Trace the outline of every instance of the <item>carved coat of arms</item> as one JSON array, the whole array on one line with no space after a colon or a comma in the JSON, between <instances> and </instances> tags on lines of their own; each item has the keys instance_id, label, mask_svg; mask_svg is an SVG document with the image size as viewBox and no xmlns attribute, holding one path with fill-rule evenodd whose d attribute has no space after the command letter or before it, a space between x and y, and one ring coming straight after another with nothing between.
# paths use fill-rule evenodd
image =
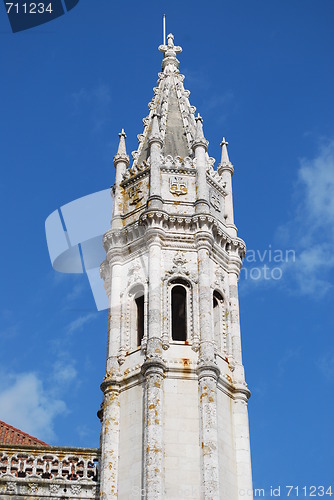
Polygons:
<instances>
[{"instance_id":1,"label":"carved coat of arms","mask_svg":"<svg viewBox=\"0 0 334 500\"><path fill-rule=\"evenodd\" d=\"M188 191L187 183L182 177L176 176L174 176L170 178L170 183L169 181L170 187L170 192L174 195L180 196L182 195L186 195Z\"/></svg>"},{"instance_id":2,"label":"carved coat of arms","mask_svg":"<svg viewBox=\"0 0 334 500\"><path fill-rule=\"evenodd\" d=\"M221 210L221 201L219 196L215 191L211 190L210 193L210 203L219 213Z\"/></svg>"},{"instance_id":3,"label":"carved coat of arms","mask_svg":"<svg viewBox=\"0 0 334 500\"><path fill-rule=\"evenodd\" d=\"M143 198L143 191L140 185L138 185L130 188L128 192L129 200L129 204L131 205L135 205L140 202Z\"/></svg>"}]
</instances>

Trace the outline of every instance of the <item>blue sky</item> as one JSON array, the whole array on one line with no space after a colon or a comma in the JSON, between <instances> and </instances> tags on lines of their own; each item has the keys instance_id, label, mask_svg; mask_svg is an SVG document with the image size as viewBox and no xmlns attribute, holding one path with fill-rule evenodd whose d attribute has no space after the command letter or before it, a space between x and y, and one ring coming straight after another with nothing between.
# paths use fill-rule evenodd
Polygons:
<instances>
[{"instance_id":1,"label":"blue sky","mask_svg":"<svg viewBox=\"0 0 334 500\"><path fill-rule=\"evenodd\" d=\"M1 60L1 146L0 150L2 218L0 334L0 418L52 444L99 446L99 422L96 416L102 397L99 386L104 374L107 320L105 311L97 312L86 275L63 275L52 271L45 239L44 221L51 212L72 200L109 187L114 181L113 159L121 127L126 128L128 152L134 150L161 66L161 16L167 12L167 30L175 34L175 43L182 46L180 71L186 75L185 85L191 92L190 100L204 118L204 133L210 142L209 153L219 160L221 136L228 138L230 158L235 167L234 196L236 224L250 251L240 286L242 340L247 379L252 395L249 406L254 486L267 488L271 485L331 485L334 455L333 409L334 369L333 269L334 219L334 47L334 3L330 0L253 0L201 2L118 2L81 0L74 10L49 24L12 35L4 8L0 10ZM268 267L270 280L263 276L263 265Z\"/></svg>"}]
</instances>

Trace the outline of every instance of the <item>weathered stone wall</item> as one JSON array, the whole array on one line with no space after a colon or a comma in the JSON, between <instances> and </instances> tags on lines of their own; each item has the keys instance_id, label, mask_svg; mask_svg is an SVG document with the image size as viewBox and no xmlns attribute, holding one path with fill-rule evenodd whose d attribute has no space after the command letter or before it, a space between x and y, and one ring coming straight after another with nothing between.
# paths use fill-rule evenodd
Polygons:
<instances>
[{"instance_id":1,"label":"weathered stone wall","mask_svg":"<svg viewBox=\"0 0 334 500\"><path fill-rule=\"evenodd\" d=\"M140 498L140 493L142 486L143 441L143 384L142 382L137 385L131 386L122 392L120 398L121 405L120 420L121 424L119 454L119 500L123 500L136 499Z\"/></svg>"}]
</instances>

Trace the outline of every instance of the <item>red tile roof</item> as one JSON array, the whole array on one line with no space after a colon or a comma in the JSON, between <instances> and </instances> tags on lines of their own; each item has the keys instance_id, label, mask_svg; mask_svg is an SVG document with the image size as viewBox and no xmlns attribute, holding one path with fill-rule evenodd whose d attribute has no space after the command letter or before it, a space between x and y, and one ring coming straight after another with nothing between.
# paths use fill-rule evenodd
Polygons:
<instances>
[{"instance_id":1,"label":"red tile roof","mask_svg":"<svg viewBox=\"0 0 334 500\"><path fill-rule=\"evenodd\" d=\"M50 446L42 441L4 422L0 420L0 445L23 445L46 446Z\"/></svg>"}]
</instances>

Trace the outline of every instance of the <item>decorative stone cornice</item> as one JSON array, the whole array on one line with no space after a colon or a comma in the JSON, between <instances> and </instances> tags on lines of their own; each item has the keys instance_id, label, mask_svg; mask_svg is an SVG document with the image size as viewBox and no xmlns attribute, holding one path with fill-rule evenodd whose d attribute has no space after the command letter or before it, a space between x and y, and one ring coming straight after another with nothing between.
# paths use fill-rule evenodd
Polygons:
<instances>
[{"instance_id":1,"label":"decorative stone cornice","mask_svg":"<svg viewBox=\"0 0 334 500\"><path fill-rule=\"evenodd\" d=\"M168 239L168 230L179 231L190 238L194 238L198 231L201 230L203 239L203 231L207 232L209 239L213 238L212 244L216 244L228 253L231 262L236 262L239 269L241 268L241 261L244 257L246 253L246 247L244 241L239 238L231 238L225 231L222 225L217 218L211 215L195 215L191 216L177 215L171 215L164 211L160 210L145 210L140 216L139 220L121 229L107 231L103 238L103 245L107 253L113 247L124 248L124 245L130 245L135 242L144 235L149 228L155 231L158 231L162 239ZM125 253L128 254L128 248Z\"/></svg>"},{"instance_id":2,"label":"decorative stone cornice","mask_svg":"<svg viewBox=\"0 0 334 500\"><path fill-rule=\"evenodd\" d=\"M121 187L126 187L130 185L147 176L150 170L150 158L147 159L149 160L143 162L140 166L134 164L131 168L126 170L123 176L123 180L121 183Z\"/></svg>"},{"instance_id":3,"label":"decorative stone cornice","mask_svg":"<svg viewBox=\"0 0 334 500\"><path fill-rule=\"evenodd\" d=\"M217 189L224 197L228 194L225 188L226 188L226 183L218 173L218 172L212 169L213 170L207 170L207 173L206 178L209 185Z\"/></svg>"},{"instance_id":4,"label":"decorative stone cornice","mask_svg":"<svg viewBox=\"0 0 334 500\"><path fill-rule=\"evenodd\" d=\"M246 384L234 384L233 399L236 401L241 401L247 404L248 401L251 395L251 393Z\"/></svg>"},{"instance_id":5,"label":"decorative stone cornice","mask_svg":"<svg viewBox=\"0 0 334 500\"><path fill-rule=\"evenodd\" d=\"M217 381L220 375L220 370L217 365L213 362L207 361L200 361L196 370L198 377L199 380L205 377L209 377L213 378Z\"/></svg>"},{"instance_id":6,"label":"decorative stone cornice","mask_svg":"<svg viewBox=\"0 0 334 500\"><path fill-rule=\"evenodd\" d=\"M176 173L185 173L189 172L194 174L197 172L195 171L196 165L196 160L189 157L182 158L179 156L174 157L168 154L165 158L162 154L160 158L161 160L161 170Z\"/></svg>"}]
</instances>

